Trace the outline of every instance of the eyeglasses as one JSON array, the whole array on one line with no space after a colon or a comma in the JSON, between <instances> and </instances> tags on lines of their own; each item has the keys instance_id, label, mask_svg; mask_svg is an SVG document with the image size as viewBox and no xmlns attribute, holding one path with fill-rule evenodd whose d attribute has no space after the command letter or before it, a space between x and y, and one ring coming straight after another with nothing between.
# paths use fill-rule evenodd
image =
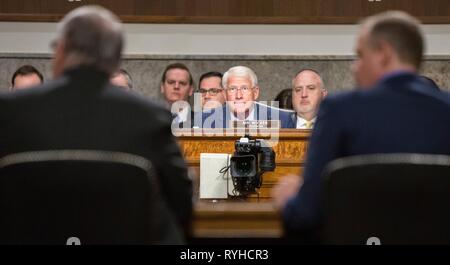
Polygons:
<instances>
[{"instance_id":1,"label":"eyeglasses","mask_svg":"<svg viewBox=\"0 0 450 265\"><path fill-rule=\"evenodd\" d=\"M237 87L230 87L226 88L226 91L230 94L236 94L238 90L241 90L241 93L245 94L249 94L252 91L253 87L248 87L244 86L239 88Z\"/></svg>"},{"instance_id":2,"label":"eyeglasses","mask_svg":"<svg viewBox=\"0 0 450 265\"><path fill-rule=\"evenodd\" d=\"M212 88L208 89L201 88L197 90L197 92L203 94L201 95L205 95L207 93L212 96L214 96L223 91L223 89L216 88Z\"/></svg>"}]
</instances>

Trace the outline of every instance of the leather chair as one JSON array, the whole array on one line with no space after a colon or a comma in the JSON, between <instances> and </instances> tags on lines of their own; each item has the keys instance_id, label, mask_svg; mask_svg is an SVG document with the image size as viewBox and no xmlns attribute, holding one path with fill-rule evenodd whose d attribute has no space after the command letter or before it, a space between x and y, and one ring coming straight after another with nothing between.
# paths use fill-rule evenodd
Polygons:
<instances>
[{"instance_id":1,"label":"leather chair","mask_svg":"<svg viewBox=\"0 0 450 265\"><path fill-rule=\"evenodd\" d=\"M450 156L422 154L376 154L348 157L335 160L328 165L323 176L324 186L323 198L324 212L324 218L322 238L324 243L333 244L363 244L375 242L383 244L450 244Z\"/></svg>"},{"instance_id":2,"label":"leather chair","mask_svg":"<svg viewBox=\"0 0 450 265\"><path fill-rule=\"evenodd\" d=\"M158 192L156 180L152 173L151 162L137 155L115 152L88 150L50 150L20 153L8 155L0 159L0 244L64 244L79 241L83 244L143 244L162 243L161 238L164 230L159 227L161 222L157 222L152 219L163 220L161 216L168 216ZM168 241L164 243L178 243Z\"/></svg>"}]
</instances>

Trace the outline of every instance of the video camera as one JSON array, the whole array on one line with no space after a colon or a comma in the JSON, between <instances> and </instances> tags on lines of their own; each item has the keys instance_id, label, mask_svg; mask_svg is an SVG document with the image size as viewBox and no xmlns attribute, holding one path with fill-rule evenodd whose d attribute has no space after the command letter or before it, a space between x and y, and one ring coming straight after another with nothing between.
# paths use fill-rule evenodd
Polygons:
<instances>
[{"instance_id":1,"label":"video camera","mask_svg":"<svg viewBox=\"0 0 450 265\"><path fill-rule=\"evenodd\" d=\"M271 147L263 140L251 140L249 135L246 135L235 143L235 151L231 159L230 167L231 169L231 175L233 183L235 189L235 193L246 196L247 194L256 192L260 187L262 183L262 174L267 171L274 171L276 166L275 161L275 153Z\"/></svg>"}]
</instances>

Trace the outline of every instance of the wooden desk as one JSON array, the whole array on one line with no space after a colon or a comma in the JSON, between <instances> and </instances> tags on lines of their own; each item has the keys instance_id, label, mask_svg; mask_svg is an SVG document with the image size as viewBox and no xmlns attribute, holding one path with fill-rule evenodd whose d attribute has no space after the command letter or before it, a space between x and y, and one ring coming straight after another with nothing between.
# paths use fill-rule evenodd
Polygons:
<instances>
[{"instance_id":1,"label":"wooden desk","mask_svg":"<svg viewBox=\"0 0 450 265\"><path fill-rule=\"evenodd\" d=\"M199 201L195 204L193 228L192 234L194 238L278 238L282 236L282 224L279 215L270 202L239 202L226 200L214 202L208 201Z\"/></svg>"},{"instance_id":2,"label":"wooden desk","mask_svg":"<svg viewBox=\"0 0 450 265\"><path fill-rule=\"evenodd\" d=\"M310 130L284 129L278 131L278 137L274 137L274 131L266 130L252 137L256 139L264 139L273 147L276 154L276 168L274 172L266 172L263 176L263 182L260 191L260 199L270 199L270 192L273 187L281 176L288 174L301 174L303 170L305 156L310 135ZM194 180L194 196L198 199L199 183L200 153L227 153L232 154L235 148L234 145L236 140L243 136L242 134L234 135L224 135L223 129L195 130L197 129L186 129L176 131L181 149L189 167Z\"/></svg>"},{"instance_id":3,"label":"wooden desk","mask_svg":"<svg viewBox=\"0 0 450 265\"><path fill-rule=\"evenodd\" d=\"M255 196L238 201L234 199L222 200L215 202L211 200L198 200L199 189L200 153L233 153L235 148L235 141L241 138L244 134L232 134L224 135L224 129L205 130L185 129L176 132L183 156L186 160L194 180L194 194L196 201L194 208L194 215L192 237L197 238L278 238L282 236L282 225L280 217L269 200L271 196L271 190L281 176L288 174L298 174L302 173L307 146L310 135L310 130L283 129L274 137L274 133L266 130L251 136L256 139L265 139L273 148L276 154L276 168L274 172L266 172L263 176L263 180L258 201Z\"/></svg>"}]
</instances>

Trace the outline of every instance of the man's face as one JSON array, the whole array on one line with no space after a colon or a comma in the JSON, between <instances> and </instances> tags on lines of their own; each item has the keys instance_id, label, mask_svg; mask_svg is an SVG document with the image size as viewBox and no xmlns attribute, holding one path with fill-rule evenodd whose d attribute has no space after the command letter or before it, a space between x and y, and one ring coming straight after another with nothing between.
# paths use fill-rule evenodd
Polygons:
<instances>
[{"instance_id":1,"label":"man's face","mask_svg":"<svg viewBox=\"0 0 450 265\"><path fill-rule=\"evenodd\" d=\"M126 90L128 90L130 89L128 85L128 83L126 77L122 74L118 73L120 74L113 75L110 79L110 81L112 84L122 88Z\"/></svg>"},{"instance_id":2,"label":"man's face","mask_svg":"<svg viewBox=\"0 0 450 265\"><path fill-rule=\"evenodd\" d=\"M202 98L202 104L203 108L207 108L210 109L219 107L223 105L226 99L225 91L223 89L221 83L221 79L222 78L213 76L213 77L204 78L200 83L199 88L200 86L200 91L204 91L206 92L201 94Z\"/></svg>"},{"instance_id":3,"label":"man's face","mask_svg":"<svg viewBox=\"0 0 450 265\"><path fill-rule=\"evenodd\" d=\"M38 85L42 83L41 80L37 74L33 73L32 74L22 75L17 75L15 78L14 83L13 90L23 89L30 88L30 87Z\"/></svg>"},{"instance_id":4,"label":"man's face","mask_svg":"<svg viewBox=\"0 0 450 265\"><path fill-rule=\"evenodd\" d=\"M165 82L161 86L161 92L164 96L167 102L170 104L180 100L187 101L188 97L192 95L193 91L193 87L189 84L189 74L186 70L180 69L170 69L166 74Z\"/></svg>"},{"instance_id":5,"label":"man's face","mask_svg":"<svg viewBox=\"0 0 450 265\"><path fill-rule=\"evenodd\" d=\"M382 63L383 57L379 50L369 45L368 38L367 30L362 29L358 37L357 45L356 49L357 59L353 62L352 67L353 74L356 82L361 88L367 88L372 86L380 79L383 74L382 68L383 62Z\"/></svg>"},{"instance_id":6,"label":"man's face","mask_svg":"<svg viewBox=\"0 0 450 265\"><path fill-rule=\"evenodd\" d=\"M246 77L240 77L230 76L228 80L228 85L226 94L229 108L236 114L248 113L254 101L258 98L259 94L259 87L257 86L252 87L252 84L250 79Z\"/></svg>"},{"instance_id":7,"label":"man's face","mask_svg":"<svg viewBox=\"0 0 450 265\"><path fill-rule=\"evenodd\" d=\"M295 77L293 84L292 101L293 106L297 114L302 117L309 120L315 117L317 113L318 109L320 103L327 93L324 89L319 76L315 73L311 71L303 71Z\"/></svg>"}]
</instances>

